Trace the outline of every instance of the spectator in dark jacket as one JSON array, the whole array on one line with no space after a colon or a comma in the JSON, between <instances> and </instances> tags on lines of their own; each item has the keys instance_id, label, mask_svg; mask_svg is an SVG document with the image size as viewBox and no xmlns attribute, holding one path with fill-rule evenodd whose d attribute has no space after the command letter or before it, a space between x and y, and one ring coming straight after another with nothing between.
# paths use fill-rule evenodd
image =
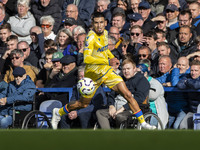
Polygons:
<instances>
[{"instance_id":1,"label":"spectator in dark jacket","mask_svg":"<svg viewBox=\"0 0 200 150\"><path fill-rule=\"evenodd\" d=\"M66 55L60 59L60 63L62 63L62 69L57 74L52 77L54 78L48 78L48 80L46 83L45 87L51 88L62 87L73 87L77 82L77 73L76 60L73 56L69 55ZM44 101L45 100L51 99L60 100L63 104L65 104L69 102L65 99L69 96L68 95L67 93L45 93L45 95L41 96L38 98L37 99L37 103L36 107L39 107L40 103Z\"/></svg>"},{"instance_id":2,"label":"spectator in dark jacket","mask_svg":"<svg viewBox=\"0 0 200 150\"><path fill-rule=\"evenodd\" d=\"M34 52L38 58L39 60L44 52L44 43L45 39L44 41L44 36L42 32L42 30L39 26L35 26L31 28L30 31L30 36L32 41L30 45L28 46L30 46L30 50Z\"/></svg>"},{"instance_id":3,"label":"spectator in dark jacket","mask_svg":"<svg viewBox=\"0 0 200 150\"><path fill-rule=\"evenodd\" d=\"M78 8L79 16L84 22L87 28L88 26L89 28L89 26L91 23L91 18L90 20L92 13L93 13L95 8L96 0L78 0L80 1L74 0L66 0L63 5L64 10L66 10L67 5L71 4L75 4Z\"/></svg>"},{"instance_id":4,"label":"spectator in dark jacket","mask_svg":"<svg viewBox=\"0 0 200 150\"><path fill-rule=\"evenodd\" d=\"M140 15L141 14L144 21L142 28L143 28L143 33L145 34L156 26L156 23L150 20L155 16L155 15L151 13L150 3L149 5L148 1L143 1L141 2L140 2L138 7L139 11Z\"/></svg>"},{"instance_id":5,"label":"spectator in dark jacket","mask_svg":"<svg viewBox=\"0 0 200 150\"><path fill-rule=\"evenodd\" d=\"M57 1L58 0L51 0L45 1L39 0L37 3L36 1L32 4L31 9L31 10L36 20L36 25L40 26L40 19L42 16L46 16L50 15L54 18L55 22L55 24L53 28L53 30L56 34L57 33L61 24L62 17L61 14L61 9Z\"/></svg>"},{"instance_id":6,"label":"spectator in dark jacket","mask_svg":"<svg viewBox=\"0 0 200 150\"><path fill-rule=\"evenodd\" d=\"M130 90L133 96L136 100L143 112L145 112L145 107L148 110L149 107L147 103L147 97L149 92L150 86L149 82L147 80L144 76L144 75L138 72L137 74L137 70L134 62L128 59L125 59L122 64L122 70L127 88ZM96 115L101 128L106 129L110 129L110 124L109 119L114 119L117 127L119 127L121 122L126 120L128 117L132 115L129 108L128 104L124 98L116 92L112 91L109 95L108 100L108 104L109 108L107 109L102 109L97 111Z\"/></svg>"},{"instance_id":7,"label":"spectator in dark jacket","mask_svg":"<svg viewBox=\"0 0 200 150\"><path fill-rule=\"evenodd\" d=\"M17 44L17 48L23 51L24 55L24 64L26 65L33 66L37 68L39 68L38 59L37 55L32 51L30 49L29 45L26 41L22 41Z\"/></svg>"},{"instance_id":8,"label":"spectator in dark jacket","mask_svg":"<svg viewBox=\"0 0 200 150\"><path fill-rule=\"evenodd\" d=\"M9 23L4 23L4 24L0 26L0 58L1 58L7 49L7 40L6 42L7 37L11 35L11 27Z\"/></svg>"},{"instance_id":9,"label":"spectator in dark jacket","mask_svg":"<svg viewBox=\"0 0 200 150\"><path fill-rule=\"evenodd\" d=\"M21 67L16 67L13 72L13 76L15 77L15 80L9 83L7 87L7 88L0 93L0 128L8 128L8 126L12 124L12 104L17 101L33 101L34 95L36 91L36 89L35 85L28 75L26 75L26 73L25 69ZM18 110L23 110L30 111L32 106L30 105L32 104L28 104L24 105L19 105L15 106L15 109Z\"/></svg>"},{"instance_id":10,"label":"spectator in dark jacket","mask_svg":"<svg viewBox=\"0 0 200 150\"><path fill-rule=\"evenodd\" d=\"M197 50L196 46L197 47L195 42L196 34L193 32L192 31L190 27L186 25L182 25L184 26L180 27L179 32L178 39L176 39L170 44L171 48L171 50L172 54L176 57L174 58L178 58L182 56L186 56L196 51Z\"/></svg>"},{"instance_id":11,"label":"spectator in dark jacket","mask_svg":"<svg viewBox=\"0 0 200 150\"><path fill-rule=\"evenodd\" d=\"M184 77L178 82L177 87L180 89L189 89L196 90L200 89L200 61L196 60L195 60L191 62L190 67L190 74ZM180 125L180 129L184 129L193 128L193 120L192 122L193 113L196 113L197 111L197 106L200 104L199 95L200 97L199 92L190 92L188 93L189 107L189 111L183 120Z\"/></svg>"},{"instance_id":12,"label":"spectator in dark jacket","mask_svg":"<svg viewBox=\"0 0 200 150\"><path fill-rule=\"evenodd\" d=\"M65 17L74 18L77 23L77 25L79 25L83 27L84 28L85 28L85 24L82 19L81 19L79 14L78 7L74 4L69 4L66 8L65 15L67 16Z\"/></svg>"}]
</instances>

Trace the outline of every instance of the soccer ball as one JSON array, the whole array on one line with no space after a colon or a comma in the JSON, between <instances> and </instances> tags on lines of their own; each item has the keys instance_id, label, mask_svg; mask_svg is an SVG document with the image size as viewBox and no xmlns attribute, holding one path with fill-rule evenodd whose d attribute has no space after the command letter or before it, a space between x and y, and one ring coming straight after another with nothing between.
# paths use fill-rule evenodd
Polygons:
<instances>
[{"instance_id":1,"label":"soccer ball","mask_svg":"<svg viewBox=\"0 0 200 150\"><path fill-rule=\"evenodd\" d=\"M77 88L81 94L82 95L90 95L94 92L95 88L95 86L93 80L89 78L83 77L85 78L80 79L77 84Z\"/></svg>"}]
</instances>

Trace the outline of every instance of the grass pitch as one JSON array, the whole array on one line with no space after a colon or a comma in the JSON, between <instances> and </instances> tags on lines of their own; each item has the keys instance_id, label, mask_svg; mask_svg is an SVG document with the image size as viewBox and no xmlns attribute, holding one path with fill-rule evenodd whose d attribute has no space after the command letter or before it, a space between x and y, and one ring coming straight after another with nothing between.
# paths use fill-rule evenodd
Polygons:
<instances>
[{"instance_id":1,"label":"grass pitch","mask_svg":"<svg viewBox=\"0 0 200 150\"><path fill-rule=\"evenodd\" d=\"M67 130L21 130L12 129L8 130L0 130L0 138L1 150L19 149L20 150L141 150L139 149L146 150L179 150L186 149L184 150L200 149L200 131L186 130L174 130L154 131L150 131L144 130L140 131L136 130L88 130L75 129Z\"/></svg>"}]
</instances>

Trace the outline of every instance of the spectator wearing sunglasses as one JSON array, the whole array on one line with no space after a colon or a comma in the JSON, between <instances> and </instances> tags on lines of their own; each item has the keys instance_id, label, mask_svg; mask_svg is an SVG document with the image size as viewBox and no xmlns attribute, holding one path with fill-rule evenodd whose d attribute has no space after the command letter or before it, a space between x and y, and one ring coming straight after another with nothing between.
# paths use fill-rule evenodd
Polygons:
<instances>
[{"instance_id":1,"label":"spectator wearing sunglasses","mask_svg":"<svg viewBox=\"0 0 200 150\"><path fill-rule=\"evenodd\" d=\"M50 39L55 40L56 35L54 34L53 29L55 21L53 17L49 15L50 16L42 16L40 19L40 25L42 29L43 35L44 33L44 38L45 40Z\"/></svg>"},{"instance_id":2,"label":"spectator wearing sunglasses","mask_svg":"<svg viewBox=\"0 0 200 150\"><path fill-rule=\"evenodd\" d=\"M134 55L135 56L137 56L139 48L143 45L144 40L143 35L143 31L142 29L139 25L135 25L131 27L130 32L130 42L128 46L127 51L128 52Z\"/></svg>"},{"instance_id":3,"label":"spectator wearing sunglasses","mask_svg":"<svg viewBox=\"0 0 200 150\"><path fill-rule=\"evenodd\" d=\"M143 47L140 47L138 51L138 55L137 55L139 59L139 60L148 59L150 60L151 58L151 49L150 51L149 47L145 46L141 46Z\"/></svg>"},{"instance_id":4,"label":"spectator wearing sunglasses","mask_svg":"<svg viewBox=\"0 0 200 150\"><path fill-rule=\"evenodd\" d=\"M33 15L29 11L29 5L30 1L28 0L18 0L17 3L17 8L18 14L9 18L8 23L10 23L12 32L13 34L18 36L18 40L21 41L23 40L28 42L30 45L31 41L29 30L31 29L31 27L35 26L35 19Z\"/></svg>"},{"instance_id":5,"label":"spectator wearing sunglasses","mask_svg":"<svg viewBox=\"0 0 200 150\"><path fill-rule=\"evenodd\" d=\"M35 0L31 6L31 9L34 16L36 20L36 25L39 26L41 25L41 21L40 18L42 18L44 16L48 16L50 15L55 20L55 24L52 26L50 27L52 27L52 31L57 34L58 31L60 27L62 20L61 9L57 0L37 0L36 2Z\"/></svg>"},{"instance_id":6,"label":"spectator wearing sunglasses","mask_svg":"<svg viewBox=\"0 0 200 150\"><path fill-rule=\"evenodd\" d=\"M26 41L22 41L17 44L17 47L20 51L21 49L24 54L24 64L36 67L37 68L39 68L38 61L38 59L35 53L33 52L35 51L31 51L29 45Z\"/></svg>"},{"instance_id":7,"label":"spectator wearing sunglasses","mask_svg":"<svg viewBox=\"0 0 200 150\"><path fill-rule=\"evenodd\" d=\"M36 77L35 73L32 69L31 66L25 65L24 64L24 53L20 50L16 49L12 51L10 55L11 62L11 66L10 64L8 71L7 69L5 76L4 77L4 81L8 83L12 81L14 81L13 70L17 67L23 67L26 71L27 75L29 75L32 80L33 81L35 82L36 81Z\"/></svg>"}]
</instances>

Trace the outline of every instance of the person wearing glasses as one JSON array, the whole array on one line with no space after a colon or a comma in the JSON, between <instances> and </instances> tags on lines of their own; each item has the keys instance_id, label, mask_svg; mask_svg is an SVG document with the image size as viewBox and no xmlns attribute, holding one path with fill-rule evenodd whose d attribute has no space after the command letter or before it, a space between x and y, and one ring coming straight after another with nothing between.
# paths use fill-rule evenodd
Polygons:
<instances>
[{"instance_id":1,"label":"person wearing glasses","mask_svg":"<svg viewBox=\"0 0 200 150\"><path fill-rule=\"evenodd\" d=\"M8 70L7 70L5 75L4 77L4 81L8 83L14 80L13 71L16 67L23 67L26 71L27 75L29 75L32 81L35 82L36 80L36 75L34 71L32 70L31 66L25 65L24 64L24 52L23 54L22 50L14 49L16 50L14 50L10 53L11 65L10 65Z\"/></svg>"},{"instance_id":2,"label":"person wearing glasses","mask_svg":"<svg viewBox=\"0 0 200 150\"><path fill-rule=\"evenodd\" d=\"M52 31L57 34L58 31L60 27L62 20L61 9L57 0L37 0L39 1L34 1L32 5L31 4L31 9L34 16L36 20L36 25L39 26L41 25L40 18L42 18L44 16L49 16L50 14L55 21L55 25L54 23Z\"/></svg>"},{"instance_id":3,"label":"person wearing glasses","mask_svg":"<svg viewBox=\"0 0 200 150\"><path fill-rule=\"evenodd\" d=\"M34 83L30 78L28 74L27 76L26 70L22 67L16 67L12 73L14 80L8 84L4 83L6 85L4 89L2 90L1 88L0 99L0 128L8 128L11 124L12 126L12 116L13 112L12 105L13 103L20 100L27 101L33 101L36 90L36 88ZM15 106L15 109L19 110L23 110L30 111L32 107L32 105L30 104L26 104L22 105L19 105Z\"/></svg>"},{"instance_id":4,"label":"person wearing glasses","mask_svg":"<svg viewBox=\"0 0 200 150\"><path fill-rule=\"evenodd\" d=\"M79 14L78 7L74 4L69 4L66 8L65 12L66 18L74 18L77 23L77 25L82 26L85 30L85 25L83 21L79 16Z\"/></svg>"},{"instance_id":5,"label":"person wearing glasses","mask_svg":"<svg viewBox=\"0 0 200 150\"><path fill-rule=\"evenodd\" d=\"M29 30L32 29L30 28L36 25L35 19L33 15L29 11L29 5L30 1L28 0L18 0L17 3L17 8L18 14L14 16L11 16L7 22L10 23L11 27L12 34L16 35L18 36L18 40L21 41L23 40L28 42L30 45L31 41Z\"/></svg>"},{"instance_id":6,"label":"person wearing glasses","mask_svg":"<svg viewBox=\"0 0 200 150\"><path fill-rule=\"evenodd\" d=\"M178 21L179 10L176 5L172 4L168 4L165 10L166 11L166 15L167 21L168 21L166 26L169 27L174 24Z\"/></svg>"},{"instance_id":7,"label":"person wearing glasses","mask_svg":"<svg viewBox=\"0 0 200 150\"><path fill-rule=\"evenodd\" d=\"M190 11L188 10L184 10L180 12L178 18L178 22L175 24L171 25L170 29L167 35L169 40L169 42L171 42L176 39L176 38L178 35L180 27L184 26L185 25L189 26L190 28L191 26L191 29L193 33L193 34L197 34L197 32L195 31L197 31L195 26L193 25L192 24L192 15Z\"/></svg>"},{"instance_id":8,"label":"person wearing glasses","mask_svg":"<svg viewBox=\"0 0 200 150\"><path fill-rule=\"evenodd\" d=\"M144 40L143 35L143 31L142 29L139 25L135 25L131 27L130 32L130 42L128 46L127 51L128 52L134 55L135 56L137 56L139 48L143 45Z\"/></svg>"},{"instance_id":9,"label":"person wearing glasses","mask_svg":"<svg viewBox=\"0 0 200 150\"><path fill-rule=\"evenodd\" d=\"M39 68L38 61L39 61L38 58L34 52L35 51L31 51L29 45L26 41L20 41L19 43L18 41L17 48L17 49L22 50L22 51L24 54L24 64L36 67L37 68Z\"/></svg>"},{"instance_id":10,"label":"person wearing glasses","mask_svg":"<svg viewBox=\"0 0 200 150\"><path fill-rule=\"evenodd\" d=\"M40 19L40 25L42 29L43 35L44 33L44 38L45 40L50 39L55 40L56 35L54 34L53 27L54 27L55 21L53 17L49 15L50 16L42 16Z\"/></svg>"}]
</instances>

